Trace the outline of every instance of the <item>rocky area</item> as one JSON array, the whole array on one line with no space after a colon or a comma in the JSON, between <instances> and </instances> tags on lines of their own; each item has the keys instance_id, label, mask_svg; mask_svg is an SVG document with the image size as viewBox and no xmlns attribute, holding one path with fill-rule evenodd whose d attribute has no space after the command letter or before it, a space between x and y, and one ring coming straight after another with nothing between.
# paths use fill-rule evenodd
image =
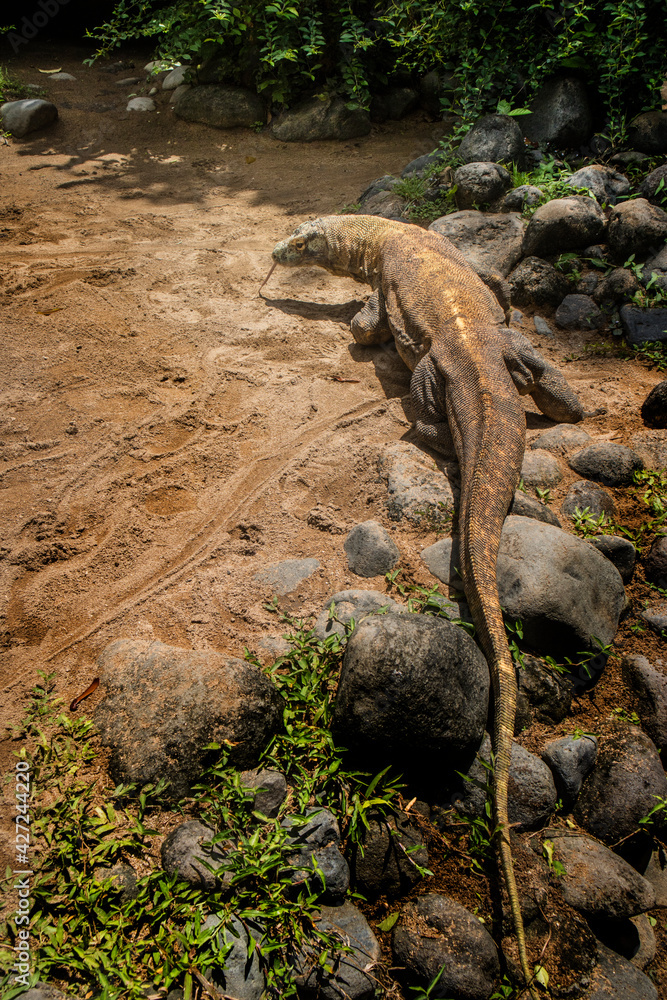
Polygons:
<instances>
[{"instance_id":1,"label":"rocky area","mask_svg":"<svg viewBox=\"0 0 667 1000\"><path fill-rule=\"evenodd\" d=\"M211 740L226 744L246 800L262 822L275 820L288 847L281 877L318 900L317 928L349 945L344 955L319 961L308 942L292 957L299 996L371 998L393 967L392 990L426 989L444 967L436 996L488 1000L517 962L492 862L473 873L451 861L454 828L485 822L492 722L488 669L472 635L457 567L458 468L422 448L412 432L408 374L392 344L360 349L348 332L361 292L321 272L275 273L264 301L256 296L275 242L304 218L348 207L410 221L412 209L397 184L439 165L438 128L423 115L387 125L415 106L416 94L392 94L368 116L347 115L338 101L308 102L267 124L261 104L211 78L193 80L183 67L147 81L141 61L84 69L73 55L44 83L26 58L12 66L28 85L48 85L48 96L1 112L14 138L4 153L0 301L11 333L3 369L7 405L2 418L2 664L4 722L18 721L38 670L54 670L54 688L68 702L98 676L101 684L88 701L115 782L171 781L172 799L192 794ZM455 209L430 225L456 243L498 297L513 326L563 369L588 411L582 426L558 425L527 405L527 445L521 484L503 533L498 569L499 594L515 649L520 696L510 776L510 821L531 958L546 971L554 997L658 998L665 989L665 886L667 698L663 660L665 564L661 512L643 502L649 488L667 503L664 381L629 348L659 326L656 292L667 283L667 215L659 204L658 165L637 184L619 162L572 170L567 190L545 201L539 188L512 184L512 157L540 162L538 144L584 144L591 120L578 88L565 82L539 95L525 143L515 120L488 115L467 135L457 168L426 173L434 197L455 197ZM312 622L318 637L341 636L344 648L333 704L332 733L362 767L400 766L407 782L399 809L371 814L361 845L346 841L343 818L312 802L300 813L294 783L261 760L281 724L281 697L265 668L290 652L275 610ZM208 894L227 890L238 846L228 828L168 813L149 843L165 872ZM225 996L260 1000L266 981L252 941L262 941L263 925L210 916L205 923L227 954L203 974ZM638 154L659 153L662 119L636 126ZM4 798L3 849L10 860L11 802ZM109 876L132 893L132 865ZM9 767L14 743L7 739L1 763Z\"/></svg>"}]
</instances>

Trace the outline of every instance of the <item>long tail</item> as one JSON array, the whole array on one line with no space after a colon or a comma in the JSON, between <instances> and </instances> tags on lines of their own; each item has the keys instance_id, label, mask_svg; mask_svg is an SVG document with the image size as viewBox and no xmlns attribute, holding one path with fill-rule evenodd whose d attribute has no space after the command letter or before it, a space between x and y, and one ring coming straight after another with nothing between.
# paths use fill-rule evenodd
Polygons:
<instances>
[{"instance_id":1,"label":"long tail","mask_svg":"<svg viewBox=\"0 0 667 1000\"><path fill-rule=\"evenodd\" d=\"M509 839L508 790L510 760L515 718L517 694L514 666L507 641L498 597L496 567L502 526L519 479L525 436L525 420L522 406L513 388L506 392L490 391L481 383L474 394L463 379L455 388L456 399L448 398L448 417L460 461L462 481L459 521L461 570L467 599L480 643L489 665L495 700L494 735L494 796L495 818L499 831L499 848L501 869L508 893L522 971L531 996L537 1000L531 981L533 977L526 952L525 935Z\"/></svg>"}]
</instances>

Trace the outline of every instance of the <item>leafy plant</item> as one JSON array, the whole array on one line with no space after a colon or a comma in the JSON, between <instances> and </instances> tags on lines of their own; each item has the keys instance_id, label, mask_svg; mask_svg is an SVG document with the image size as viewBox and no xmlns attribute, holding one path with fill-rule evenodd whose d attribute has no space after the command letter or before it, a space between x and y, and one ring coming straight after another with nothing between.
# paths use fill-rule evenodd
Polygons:
<instances>
[{"instance_id":1,"label":"leafy plant","mask_svg":"<svg viewBox=\"0 0 667 1000\"><path fill-rule=\"evenodd\" d=\"M605 511L597 515L593 514L590 507L580 508L576 506L574 512L570 516L573 523L574 530L583 538L589 538L607 534L614 534L617 529L613 520Z\"/></svg>"}]
</instances>

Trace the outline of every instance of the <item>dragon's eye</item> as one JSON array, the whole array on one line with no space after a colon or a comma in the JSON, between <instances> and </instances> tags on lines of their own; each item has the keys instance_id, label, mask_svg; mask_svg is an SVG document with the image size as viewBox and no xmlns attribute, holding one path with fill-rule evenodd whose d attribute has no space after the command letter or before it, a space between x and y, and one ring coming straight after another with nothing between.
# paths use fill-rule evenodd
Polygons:
<instances>
[{"instance_id":1,"label":"dragon's eye","mask_svg":"<svg viewBox=\"0 0 667 1000\"><path fill-rule=\"evenodd\" d=\"M304 237L300 237L295 240L294 245L296 249L300 251L304 249L306 245L306 241Z\"/></svg>"}]
</instances>

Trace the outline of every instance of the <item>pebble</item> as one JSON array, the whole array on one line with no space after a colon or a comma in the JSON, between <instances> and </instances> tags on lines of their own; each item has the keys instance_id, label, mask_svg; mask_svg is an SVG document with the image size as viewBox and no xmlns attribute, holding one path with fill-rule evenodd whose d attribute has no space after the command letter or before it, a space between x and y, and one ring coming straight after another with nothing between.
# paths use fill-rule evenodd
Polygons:
<instances>
[{"instance_id":1,"label":"pebble","mask_svg":"<svg viewBox=\"0 0 667 1000\"><path fill-rule=\"evenodd\" d=\"M210 846L216 831L196 820L180 823L164 840L161 849L162 866L169 876L175 874L188 883L204 890L212 892L221 885L229 885L233 872L224 870L219 879L215 870L220 869L226 858L226 853L220 844Z\"/></svg>"},{"instance_id":2,"label":"pebble","mask_svg":"<svg viewBox=\"0 0 667 1000\"><path fill-rule=\"evenodd\" d=\"M344 547L350 570L357 575L368 578L383 575L392 570L400 558L400 551L385 528L376 521L370 520L357 525L350 531L345 540Z\"/></svg>"},{"instance_id":3,"label":"pebble","mask_svg":"<svg viewBox=\"0 0 667 1000\"><path fill-rule=\"evenodd\" d=\"M140 112L150 112L156 110L156 105L152 98L148 97L137 97L131 99L126 106L126 110Z\"/></svg>"},{"instance_id":4,"label":"pebble","mask_svg":"<svg viewBox=\"0 0 667 1000\"><path fill-rule=\"evenodd\" d=\"M644 463L638 454L625 446L612 443L594 443L575 453L569 460L570 467L576 472L595 482L599 482L608 487L628 486L632 484L634 472L643 469Z\"/></svg>"},{"instance_id":5,"label":"pebble","mask_svg":"<svg viewBox=\"0 0 667 1000\"><path fill-rule=\"evenodd\" d=\"M597 737L587 734L578 738L566 737L549 742L544 748L541 755L542 759L551 769L558 793L566 809L570 809L578 796L583 782L590 772L595 763L598 745Z\"/></svg>"}]
</instances>

